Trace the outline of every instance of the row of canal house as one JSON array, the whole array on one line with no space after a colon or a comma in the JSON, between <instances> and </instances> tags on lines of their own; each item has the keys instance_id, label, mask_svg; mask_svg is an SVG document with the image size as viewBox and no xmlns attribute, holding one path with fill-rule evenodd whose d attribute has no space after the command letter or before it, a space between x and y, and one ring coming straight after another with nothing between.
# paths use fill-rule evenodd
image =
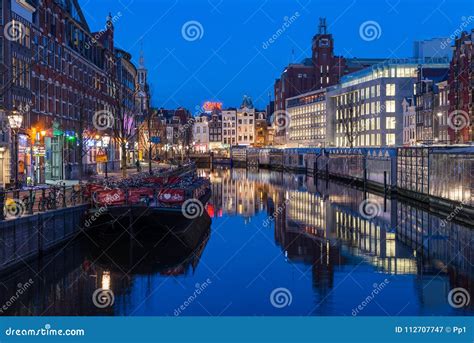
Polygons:
<instances>
[{"instance_id":1,"label":"row of canal house","mask_svg":"<svg viewBox=\"0 0 474 343\"><path fill-rule=\"evenodd\" d=\"M96 156L103 151L102 135L114 136L113 127L104 130L93 123L97 115L102 115L104 122L124 120L134 126L136 118L147 109L149 96L145 70L142 57L139 66L135 66L129 53L114 46L115 25L122 20L122 12L110 14L97 32L92 31L77 0L5 0L0 2L0 118L5 124L7 115L16 109L23 115L23 122L18 135L18 158L20 182L25 182L28 176L34 183L42 183L47 180L76 179L82 174L97 172L102 166L96 162ZM7 125L0 136L0 185L11 183L15 160L12 138ZM113 138L108 149L110 168L118 166L114 162L121 160L118 147ZM129 161L136 155L135 142L130 139L127 150L132 156Z\"/></svg>"}]
</instances>

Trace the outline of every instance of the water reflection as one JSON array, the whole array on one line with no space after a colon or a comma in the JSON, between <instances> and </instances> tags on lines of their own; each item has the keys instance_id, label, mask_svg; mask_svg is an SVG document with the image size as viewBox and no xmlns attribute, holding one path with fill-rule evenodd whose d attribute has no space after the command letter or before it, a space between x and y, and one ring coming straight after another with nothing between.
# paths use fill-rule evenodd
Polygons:
<instances>
[{"instance_id":1,"label":"water reflection","mask_svg":"<svg viewBox=\"0 0 474 343\"><path fill-rule=\"evenodd\" d=\"M7 303L20 282L24 284L31 277L34 285L17 300L11 302L3 314L16 315L177 315L353 315L354 309L364 301L374 288L387 280L388 285L356 315L473 315L473 304L458 310L448 305L449 290L459 287L469 290L473 299L473 229L452 221L442 222L444 218L410 203L388 199L337 183L304 176L263 170L253 171L242 169L217 169L213 171L201 170L201 174L211 177L213 194L207 207L208 215L192 225L184 236L176 237L140 227L120 233L93 233L0 279L4 289L0 296L0 303ZM293 300L291 306L276 308L269 299L271 291L283 286L291 292ZM92 294L99 288L112 290L116 300L112 307L98 308L92 303ZM367 219L360 214L359 205L368 197L381 211L372 219ZM206 286L196 299L188 300L205 282Z\"/></svg>"},{"instance_id":2,"label":"water reflection","mask_svg":"<svg viewBox=\"0 0 474 343\"><path fill-rule=\"evenodd\" d=\"M404 287L415 287L420 306L430 311L429 304L435 305L432 314L453 313L452 309L446 306L448 293L452 288L463 287L472 294L473 268L473 228L466 227L411 204L372 194L366 194L361 190L338 183L300 175L294 175L264 170L253 171L239 170L218 170L214 172L203 172L211 177L214 188L222 188L222 200L212 197L211 206L215 206L214 211L224 214L251 216L260 211L266 211L266 215L272 218L276 241L289 260L311 265L313 285L324 298L324 294L334 287L334 271L348 265L370 264L374 272L384 275L413 276L414 286L406 283ZM376 217L369 220L361 215L359 205L367 198L381 209ZM474 308L471 300L470 311Z\"/></svg>"},{"instance_id":3,"label":"water reflection","mask_svg":"<svg viewBox=\"0 0 474 343\"><path fill-rule=\"evenodd\" d=\"M210 217L206 215L190 223L185 232L178 234L131 229L110 233L108 227L100 232L92 232L31 264L2 279L3 289L0 296L0 302L8 305L2 314L7 315L34 315L38 316L59 315L118 315L129 310L131 304L135 302L133 291L137 286L141 287L140 296L144 302L148 294L154 290L151 283L143 283L143 276L147 282L151 281L150 276L178 277L193 274L197 267L210 236ZM92 300L92 294L98 289L112 290L115 300L115 305L102 308L96 306ZM15 293L19 283L24 283L30 279L33 279L33 286L16 300L11 298Z\"/></svg>"}]
</instances>

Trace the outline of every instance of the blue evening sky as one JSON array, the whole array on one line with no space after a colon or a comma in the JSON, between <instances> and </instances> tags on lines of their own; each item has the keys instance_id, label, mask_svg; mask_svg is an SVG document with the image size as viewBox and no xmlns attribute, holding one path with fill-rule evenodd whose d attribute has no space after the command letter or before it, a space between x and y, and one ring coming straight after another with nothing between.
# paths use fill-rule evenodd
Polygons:
<instances>
[{"instance_id":1,"label":"blue evening sky","mask_svg":"<svg viewBox=\"0 0 474 343\"><path fill-rule=\"evenodd\" d=\"M268 92L272 91L274 82L288 62L300 60L311 55L311 39L316 32L319 17L326 17L330 32L334 35L336 54L348 57L408 57L412 55L413 41L438 37L448 37L465 22L469 30L474 26L474 1L468 0L254 0L79 0L91 30L97 31L104 27L106 15L110 12L118 18L115 24L117 46L131 52L137 63L142 39L154 106L169 108L184 106L192 111L206 100L222 101L225 107L238 107L244 94L252 97L257 107L264 108L268 101ZM375 21L381 28L380 38L370 41L363 40L359 34L359 28L365 21ZM182 26L189 21L196 21L202 26L202 37L192 41L183 38ZM285 18L292 23L265 50L262 45L284 25Z\"/></svg>"}]
</instances>

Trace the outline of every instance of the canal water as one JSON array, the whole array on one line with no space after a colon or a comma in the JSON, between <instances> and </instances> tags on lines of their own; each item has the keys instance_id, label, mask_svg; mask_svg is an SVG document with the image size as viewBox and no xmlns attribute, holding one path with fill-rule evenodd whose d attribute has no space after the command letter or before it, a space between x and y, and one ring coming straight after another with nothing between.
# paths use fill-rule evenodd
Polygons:
<instances>
[{"instance_id":1,"label":"canal water","mask_svg":"<svg viewBox=\"0 0 474 343\"><path fill-rule=\"evenodd\" d=\"M4 305L1 315L96 315L141 316L156 315L175 316L286 315L321 316L474 315L473 272L473 228L461 225L453 219L431 213L416 204L388 199L343 184L304 176L264 170L218 169L213 171L199 170L200 174L211 178L213 194L202 217L189 225L184 233L176 234L159 230L153 225L145 229L115 226L113 231L90 232L63 247L0 278L0 302Z\"/></svg>"}]
</instances>

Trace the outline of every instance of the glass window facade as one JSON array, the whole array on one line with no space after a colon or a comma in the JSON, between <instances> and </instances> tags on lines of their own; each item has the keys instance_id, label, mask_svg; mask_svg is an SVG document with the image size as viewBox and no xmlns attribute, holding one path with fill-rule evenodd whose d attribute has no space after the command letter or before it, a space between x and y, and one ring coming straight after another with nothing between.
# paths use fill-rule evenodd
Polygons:
<instances>
[{"instance_id":1,"label":"glass window facade","mask_svg":"<svg viewBox=\"0 0 474 343\"><path fill-rule=\"evenodd\" d=\"M405 148L403 149L399 149L398 154L398 179L397 183L399 188L418 193L428 194L429 189L428 182L429 181L428 174L428 148Z\"/></svg>"},{"instance_id":2,"label":"glass window facade","mask_svg":"<svg viewBox=\"0 0 474 343\"><path fill-rule=\"evenodd\" d=\"M430 195L442 198L446 198L451 200L458 201L465 205L474 206L474 154L458 154L434 153L430 155Z\"/></svg>"}]
</instances>

